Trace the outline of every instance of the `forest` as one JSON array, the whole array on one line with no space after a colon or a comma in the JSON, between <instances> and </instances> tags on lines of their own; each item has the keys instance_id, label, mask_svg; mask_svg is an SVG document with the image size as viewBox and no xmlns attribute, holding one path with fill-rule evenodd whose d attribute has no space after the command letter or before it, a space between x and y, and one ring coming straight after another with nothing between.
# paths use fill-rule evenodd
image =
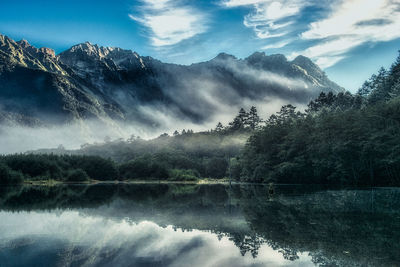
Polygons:
<instances>
[{"instance_id":1,"label":"forest","mask_svg":"<svg viewBox=\"0 0 400 267\"><path fill-rule=\"evenodd\" d=\"M400 186L400 55L388 70L382 68L361 86L357 93L342 92L337 94L323 93L309 103L306 110L298 111L294 105L284 105L280 111L264 120L259 117L256 107L251 107L249 111L241 109L235 118L225 127L219 122L215 129L204 132L195 133L191 130L175 131L173 135L163 134L153 140L146 140L133 136L126 140L107 140L99 144L85 144L78 150L66 150L62 147L57 149L33 151L29 153L13 155L4 155L0 157L0 184L19 183L25 180L45 180L49 179L70 182L79 182L91 180L128 180L133 179L148 180L195 181L201 178L227 179L235 181L257 183L316 184L367 186Z\"/></svg>"},{"instance_id":2,"label":"forest","mask_svg":"<svg viewBox=\"0 0 400 267\"><path fill-rule=\"evenodd\" d=\"M349 93L329 94L321 93L318 98L310 102L305 112L299 112L291 105L284 106L276 115L272 115L261 130L255 132L249 139L240 157L240 173L237 178L246 181L257 182L270 181L278 183L313 184L363 185L374 186L400 186L400 55L388 71L382 68L367 81L362 86L355 95Z\"/></svg>"}]
</instances>

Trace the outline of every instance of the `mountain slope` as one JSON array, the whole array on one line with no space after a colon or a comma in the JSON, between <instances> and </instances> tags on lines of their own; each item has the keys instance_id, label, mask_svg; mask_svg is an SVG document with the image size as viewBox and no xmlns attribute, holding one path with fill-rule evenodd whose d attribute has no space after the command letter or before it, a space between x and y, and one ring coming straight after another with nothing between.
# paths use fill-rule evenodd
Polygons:
<instances>
[{"instance_id":1,"label":"mountain slope","mask_svg":"<svg viewBox=\"0 0 400 267\"><path fill-rule=\"evenodd\" d=\"M142 57L135 52L119 48L99 47L88 42L76 45L58 55L51 49L34 47L24 40L17 42L0 34L0 109L3 114L11 112L20 116L34 118L45 124L63 123L77 121L83 122L89 119L99 120L109 125L119 122L136 125L140 127L162 127L167 128L180 122L195 124L213 123L242 106L254 104L261 106L260 110L269 111L283 102L304 104L321 91L343 91L341 87L329 80L320 68L307 58L300 56L290 62L282 55L274 55L268 56L263 53L256 53L244 59L237 59L231 55L221 54L212 60L187 66L163 63L150 57Z\"/></svg>"}]
</instances>

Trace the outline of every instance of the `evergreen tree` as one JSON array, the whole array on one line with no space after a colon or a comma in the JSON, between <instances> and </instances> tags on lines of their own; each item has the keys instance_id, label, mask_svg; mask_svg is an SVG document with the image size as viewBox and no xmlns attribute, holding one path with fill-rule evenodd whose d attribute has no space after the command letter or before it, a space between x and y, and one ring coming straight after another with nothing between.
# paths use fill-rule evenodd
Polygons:
<instances>
[{"instance_id":1,"label":"evergreen tree","mask_svg":"<svg viewBox=\"0 0 400 267\"><path fill-rule=\"evenodd\" d=\"M245 124L248 118L248 114L242 107L239 111L238 115L235 117L233 121L229 123L230 129L235 131L238 130L243 129L245 128Z\"/></svg>"},{"instance_id":2,"label":"evergreen tree","mask_svg":"<svg viewBox=\"0 0 400 267\"><path fill-rule=\"evenodd\" d=\"M399 97L400 95L400 79L392 86L390 94L390 97L394 98L395 97Z\"/></svg>"},{"instance_id":3,"label":"evergreen tree","mask_svg":"<svg viewBox=\"0 0 400 267\"><path fill-rule=\"evenodd\" d=\"M390 85L392 86L396 83L400 82L400 51L399 49L399 54L396 60L391 66L390 71L389 69L390 81Z\"/></svg>"},{"instance_id":4,"label":"evergreen tree","mask_svg":"<svg viewBox=\"0 0 400 267\"><path fill-rule=\"evenodd\" d=\"M260 117L258 115L257 110L255 106L252 106L250 109L247 119L245 123L250 129L255 130L259 125L261 121Z\"/></svg>"},{"instance_id":5,"label":"evergreen tree","mask_svg":"<svg viewBox=\"0 0 400 267\"><path fill-rule=\"evenodd\" d=\"M239 111L238 116L239 118L242 122L244 124L248 117L248 114L242 107Z\"/></svg>"},{"instance_id":6,"label":"evergreen tree","mask_svg":"<svg viewBox=\"0 0 400 267\"><path fill-rule=\"evenodd\" d=\"M224 128L221 122L218 122L218 123L215 129L216 132L221 132Z\"/></svg>"},{"instance_id":7,"label":"evergreen tree","mask_svg":"<svg viewBox=\"0 0 400 267\"><path fill-rule=\"evenodd\" d=\"M321 92L319 96L319 97L314 100L310 101L309 105L308 103L308 109L305 111L309 113L312 112L317 112L324 108L331 108L334 104L336 102L336 98L338 98L331 92L330 92L327 94L323 92Z\"/></svg>"},{"instance_id":8,"label":"evergreen tree","mask_svg":"<svg viewBox=\"0 0 400 267\"><path fill-rule=\"evenodd\" d=\"M357 94L365 98L367 98L369 96L373 89L372 84L370 80L366 80L368 81L365 81L361 87L361 88L358 89Z\"/></svg>"},{"instance_id":9,"label":"evergreen tree","mask_svg":"<svg viewBox=\"0 0 400 267\"><path fill-rule=\"evenodd\" d=\"M269 125L275 125L279 123L278 117L274 114L272 114L266 122L267 127Z\"/></svg>"},{"instance_id":10,"label":"evergreen tree","mask_svg":"<svg viewBox=\"0 0 400 267\"><path fill-rule=\"evenodd\" d=\"M290 104L287 105L283 106L282 106L280 111L278 113L277 111L278 122L280 123L287 122L298 117L298 113L295 112L296 107Z\"/></svg>"},{"instance_id":11,"label":"evergreen tree","mask_svg":"<svg viewBox=\"0 0 400 267\"><path fill-rule=\"evenodd\" d=\"M244 125L242 120L237 116L236 116L233 121L229 123L229 128L232 130L236 131L244 128Z\"/></svg>"},{"instance_id":12,"label":"evergreen tree","mask_svg":"<svg viewBox=\"0 0 400 267\"><path fill-rule=\"evenodd\" d=\"M329 105L335 108L343 111L353 107L354 97L350 92L346 91L345 93L342 92L338 93L334 100L334 102Z\"/></svg>"},{"instance_id":13,"label":"evergreen tree","mask_svg":"<svg viewBox=\"0 0 400 267\"><path fill-rule=\"evenodd\" d=\"M372 90L367 100L371 103L376 103L382 101L388 100L390 97L390 90L389 85L387 81L388 75L388 73L385 68L381 67L377 75L373 76L371 81L372 83Z\"/></svg>"}]
</instances>

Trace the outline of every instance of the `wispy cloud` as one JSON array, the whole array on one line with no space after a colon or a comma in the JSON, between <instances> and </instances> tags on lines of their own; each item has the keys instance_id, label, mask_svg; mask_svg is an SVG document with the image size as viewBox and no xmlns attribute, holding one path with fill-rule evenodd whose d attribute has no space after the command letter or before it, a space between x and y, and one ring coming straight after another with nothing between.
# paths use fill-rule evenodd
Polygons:
<instances>
[{"instance_id":1,"label":"wispy cloud","mask_svg":"<svg viewBox=\"0 0 400 267\"><path fill-rule=\"evenodd\" d=\"M396 0L349 0L321 1L285 0L281 1L271 0L221 0L220 4L228 8L241 7L252 7L252 12L245 16L243 22L245 26L253 29L257 37L261 39L272 38L269 44L260 49L280 48L290 44L289 39L304 48L291 55L291 57L302 54L311 58L324 68L330 67L348 56L352 50L366 43L373 43L393 40L400 37L400 3ZM304 26L303 11L308 7L314 8L312 22L309 22L307 29L299 28Z\"/></svg>"},{"instance_id":2,"label":"wispy cloud","mask_svg":"<svg viewBox=\"0 0 400 267\"><path fill-rule=\"evenodd\" d=\"M270 0L225 0L220 3L224 6L230 8L235 7L248 6L253 7L253 11L244 17L244 21L243 22L245 26L253 29L257 37L263 39L286 36L291 30L287 27L294 23L294 20L290 20L290 18L298 14L305 5L303 0L298 0L272 1Z\"/></svg>"},{"instance_id":3,"label":"wispy cloud","mask_svg":"<svg viewBox=\"0 0 400 267\"><path fill-rule=\"evenodd\" d=\"M271 44L261 47L262 50L275 49L282 48L286 46L287 45L293 41L290 39L288 40L284 40L277 42L275 42Z\"/></svg>"},{"instance_id":4,"label":"wispy cloud","mask_svg":"<svg viewBox=\"0 0 400 267\"><path fill-rule=\"evenodd\" d=\"M393 0L346 0L333 7L333 11L327 18L311 23L309 29L301 34L301 38L307 40L319 40L319 43L306 49L302 53L317 60L317 63L326 68L333 65L345 57L348 52L354 48L368 42L373 42L388 41L400 38L400 2Z\"/></svg>"},{"instance_id":5,"label":"wispy cloud","mask_svg":"<svg viewBox=\"0 0 400 267\"><path fill-rule=\"evenodd\" d=\"M140 13L129 15L131 19L135 20L149 29L151 42L153 46L167 46L176 44L184 40L188 39L206 31L207 17L204 13L192 6L187 5L178 0L141 0Z\"/></svg>"}]
</instances>

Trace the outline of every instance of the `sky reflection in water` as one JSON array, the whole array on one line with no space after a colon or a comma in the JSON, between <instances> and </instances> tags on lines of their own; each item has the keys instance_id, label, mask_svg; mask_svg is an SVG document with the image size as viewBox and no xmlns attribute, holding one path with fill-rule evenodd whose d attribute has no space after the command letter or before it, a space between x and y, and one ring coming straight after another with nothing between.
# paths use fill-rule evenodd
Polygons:
<instances>
[{"instance_id":1,"label":"sky reflection in water","mask_svg":"<svg viewBox=\"0 0 400 267\"><path fill-rule=\"evenodd\" d=\"M280 253L265 245L260 248L259 256L255 259L249 254L242 256L238 248L226 236L219 240L216 234L199 230L187 231L170 226L163 228L150 221L144 221L136 224L125 220L114 220L97 216L88 216L81 212L75 211L57 211L55 212L21 212L17 213L1 212L0 216L3 220L0 223L2 258L8 254L16 256L16 252L24 253L17 257L6 257L11 261L4 266L27 265L34 263L43 266L59 265L64 266L76 265L89 266L94 265L101 266L106 265L115 266L246 266L313 266L310 262L310 256L303 255L295 262L285 260Z\"/></svg>"},{"instance_id":2,"label":"sky reflection in water","mask_svg":"<svg viewBox=\"0 0 400 267\"><path fill-rule=\"evenodd\" d=\"M400 260L400 189L325 189L316 187L278 186L273 196L268 195L268 187L244 185L239 186L207 185L95 185L91 186L66 186L44 187L31 186L15 187L0 187L0 267L19 266L243 266L395 266Z\"/></svg>"}]
</instances>

